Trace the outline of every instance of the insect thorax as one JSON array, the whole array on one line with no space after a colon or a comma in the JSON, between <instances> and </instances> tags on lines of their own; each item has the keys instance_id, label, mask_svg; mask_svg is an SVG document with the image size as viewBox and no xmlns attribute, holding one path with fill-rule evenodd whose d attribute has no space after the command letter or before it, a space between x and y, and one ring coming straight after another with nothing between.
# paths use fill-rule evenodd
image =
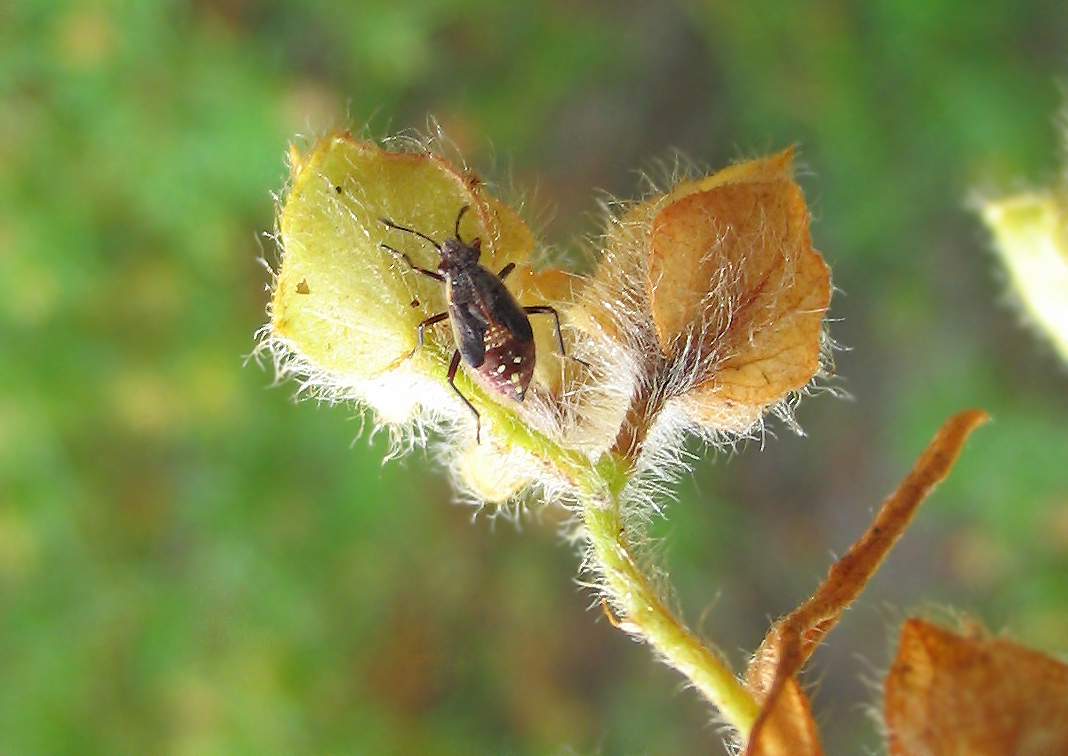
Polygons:
<instances>
[{"instance_id":1,"label":"insect thorax","mask_svg":"<svg viewBox=\"0 0 1068 756\"><path fill-rule=\"evenodd\" d=\"M448 238L443 241L440 250L441 261L439 267L442 271L450 274L477 266L480 256L480 240L475 238L470 245L457 238Z\"/></svg>"}]
</instances>

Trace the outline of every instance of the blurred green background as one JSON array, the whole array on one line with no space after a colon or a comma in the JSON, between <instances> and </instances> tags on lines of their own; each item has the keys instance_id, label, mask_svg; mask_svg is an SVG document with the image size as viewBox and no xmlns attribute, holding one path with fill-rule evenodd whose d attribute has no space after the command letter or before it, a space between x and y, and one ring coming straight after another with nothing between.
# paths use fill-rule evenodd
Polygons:
<instances>
[{"instance_id":1,"label":"blurred green background","mask_svg":"<svg viewBox=\"0 0 1068 756\"><path fill-rule=\"evenodd\" d=\"M968 199L975 190L1009 190L1056 180L1063 164L1058 126L1068 13L1061 0L818 0L814 2L428 2L18 2L0 4L0 754L707 754L720 748L708 711L676 676L610 626L575 579L579 559L555 534L560 514L542 510L513 525L458 506L431 454L383 464L384 439L370 437L356 409L293 402L294 385L271 388L271 371L246 362L264 314L272 216L289 140L349 122L382 135L437 119L483 176L537 192L528 207L546 242L564 250L600 227L595 189L630 198L646 170L678 149L708 167L798 144L817 243L834 269L837 368L850 402L817 395L799 408L806 439L772 423L766 442L706 454L656 527L688 617L740 665L772 619L805 597L948 413L977 404L994 414L860 602L813 661L814 701L829 754L879 751L873 682L888 664L897 623L907 611L953 606L1049 652L1068 647L1068 378L1048 348L1021 326Z\"/></svg>"}]
</instances>

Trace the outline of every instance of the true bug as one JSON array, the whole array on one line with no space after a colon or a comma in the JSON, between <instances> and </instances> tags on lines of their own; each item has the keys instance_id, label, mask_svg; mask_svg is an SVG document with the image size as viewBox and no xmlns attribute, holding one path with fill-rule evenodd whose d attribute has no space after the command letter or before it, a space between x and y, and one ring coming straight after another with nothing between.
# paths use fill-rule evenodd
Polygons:
<instances>
[{"instance_id":1,"label":"true bug","mask_svg":"<svg viewBox=\"0 0 1068 756\"><path fill-rule=\"evenodd\" d=\"M430 316L417 325L418 342L412 353L424 344L424 332L427 327L448 319L451 324L457 349L452 356L447 375L449 384L474 415L476 420L476 441L480 442L480 414L454 383L461 358L492 388L503 395L522 401L531 381L535 364L535 346L528 314L551 314L554 319L556 338L561 355L565 354L558 312L551 306L520 306L502 282L516 265L510 262L496 275L479 264L481 241L478 237L466 243L460 238L459 225L469 206L463 205L457 215L453 237L440 242L417 230L400 225L386 218L378 219L387 227L412 234L432 244L441 256L436 272L416 265L407 255L384 243L381 246L404 260L413 270L445 284L447 311Z\"/></svg>"}]
</instances>

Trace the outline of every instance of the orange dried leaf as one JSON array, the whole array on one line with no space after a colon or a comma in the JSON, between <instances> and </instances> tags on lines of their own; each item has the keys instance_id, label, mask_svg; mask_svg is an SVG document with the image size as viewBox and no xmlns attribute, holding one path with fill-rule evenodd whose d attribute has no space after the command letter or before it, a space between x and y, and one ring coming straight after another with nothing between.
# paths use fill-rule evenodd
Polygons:
<instances>
[{"instance_id":1,"label":"orange dried leaf","mask_svg":"<svg viewBox=\"0 0 1068 756\"><path fill-rule=\"evenodd\" d=\"M925 754L1013 754L1017 756L1039 756L1068 753L1068 665L1050 657L1004 639L966 638L913 618L903 626L898 652L885 684L884 718L889 736L889 752L894 756L921 756Z\"/></svg>"},{"instance_id":2,"label":"orange dried leaf","mask_svg":"<svg viewBox=\"0 0 1068 756\"><path fill-rule=\"evenodd\" d=\"M792 178L789 151L767 159L733 166L705 179L678 186L652 220L649 241L648 289L657 336L665 355L676 355L685 349L700 354L709 366L699 384L686 398L702 422L726 429L742 429L757 419L767 406L807 384L819 367L823 317L830 301L830 270L810 244L808 212L801 191Z\"/></svg>"},{"instance_id":3,"label":"orange dried leaf","mask_svg":"<svg viewBox=\"0 0 1068 756\"><path fill-rule=\"evenodd\" d=\"M792 685L796 685L795 677L815 649L865 587L872 576L907 527L920 504L933 489L950 471L970 433L988 417L984 411L972 409L961 412L948 419L940 428L897 489L884 501L871 526L832 567L813 595L787 616L774 623L747 668L745 678L746 686L759 701L774 702ZM754 737L770 724L770 711L762 711L753 729Z\"/></svg>"},{"instance_id":4,"label":"orange dried leaf","mask_svg":"<svg viewBox=\"0 0 1068 756\"><path fill-rule=\"evenodd\" d=\"M823 752L808 701L796 679L791 678L775 698L765 701L761 728L755 732L746 745L745 756L822 756Z\"/></svg>"},{"instance_id":5,"label":"orange dried leaf","mask_svg":"<svg viewBox=\"0 0 1068 756\"><path fill-rule=\"evenodd\" d=\"M674 188L668 198L672 200L700 191L706 191L731 184L741 184L778 181L792 178L793 149L789 148L775 154L732 165L722 169L711 175L695 181L683 182Z\"/></svg>"},{"instance_id":6,"label":"orange dried leaf","mask_svg":"<svg viewBox=\"0 0 1068 756\"><path fill-rule=\"evenodd\" d=\"M941 426L897 489L884 501L871 526L833 565L813 595L787 616L775 622L747 670L747 684L755 693L766 693L775 679L793 676L864 588L908 526L918 507L939 482L947 476L971 432L989 416L981 410L971 409L952 416Z\"/></svg>"}]
</instances>

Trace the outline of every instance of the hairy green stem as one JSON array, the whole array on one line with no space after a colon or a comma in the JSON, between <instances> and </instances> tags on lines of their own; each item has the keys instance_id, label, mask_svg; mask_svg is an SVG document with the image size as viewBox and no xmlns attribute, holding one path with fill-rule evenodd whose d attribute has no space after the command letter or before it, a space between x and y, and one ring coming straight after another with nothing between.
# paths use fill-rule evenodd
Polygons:
<instances>
[{"instance_id":1,"label":"hairy green stem","mask_svg":"<svg viewBox=\"0 0 1068 756\"><path fill-rule=\"evenodd\" d=\"M509 409L485 397L481 387L458 374L457 380L476 404L485 421L493 424L496 435L502 442L522 448L547 464L579 491L581 498L581 515L590 547L587 567L594 574L607 602L617 614L615 621L620 628L651 645L667 664L680 672L719 712L724 722L734 729L740 742L746 742L759 713L759 704L720 657L682 623L663 602L634 557L628 543L619 499L631 476L631 466L610 453L596 463L576 452L564 448L552 439L532 429Z\"/></svg>"},{"instance_id":2,"label":"hairy green stem","mask_svg":"<svg viewBox=\"0 0 1068 756\"><path fill-rule=\"evenodd\" d=\"M600 585L613 609L619 613L617 624L623 629L649 643L667 663L685 676L702 695L717 708L724 721L736 731L739 740L744 743L759 713L759 705L727 665L665 606L634 558L627 543L617 499L606 501L590 496L584 502L583 517L591 547L589 568L600 575Z\"/></svg>"}]
</instances>

